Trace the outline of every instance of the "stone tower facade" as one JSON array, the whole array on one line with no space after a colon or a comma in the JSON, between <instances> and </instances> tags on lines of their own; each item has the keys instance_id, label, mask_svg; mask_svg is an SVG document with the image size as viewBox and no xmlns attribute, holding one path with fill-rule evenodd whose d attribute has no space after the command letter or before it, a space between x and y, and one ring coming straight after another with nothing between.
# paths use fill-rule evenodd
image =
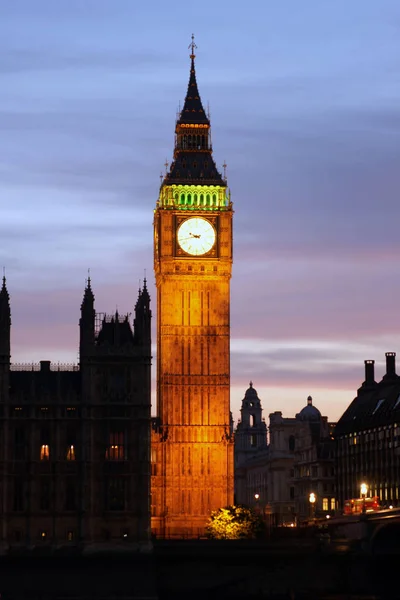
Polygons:
<instances>
[{"instance_id":1,"label":"stone tower facade","mask_svg":"<svg viewBox=\"0 0 400 600\"><path fill-rule=\"evenodd\" d=\"M232 205L226 181L217 170L212 154L210 123L202 105L196 81L194 48L192 44L189 85L183 108L176 121L174 158L162 182L154 216L154 263L157 291L157 416L152 444L152 529L158 536L181 536L198 537L203 531L210 512L233 502L233 445L230 421L230 284L232 261Z\"/></svg>"},{"instance_id":2,"label":"stone tower facade","mask_svg":"<svg viewBox=\"0 0 400 600\"><path fill-rule=\"evenodd\" d=\"M10 363L10 337L11 315L8 291L4 278L0 298L0 553L4 548L65 547L91 550L122 544L148 547L150 539L150 468L151 402L150 385L151 363L151 322L150 300L146 284L140 292L135 307L133 324L128 315L96 313L90 279L87 283L81 307L80 325L80 365L55 365L46 359L36 364L19 365Z\"/></svg>"},{"instance_id":3,"label":"stone tower facade","mask_svg":"<svg viewBox=\"0 0 400 600\"><path fill-rule=\"evenodd\" d=\"M242 401L241 412L241 419L237 427L235 434L234 452L235 466L235 501L239 504L248 504L248 495L246 477L246 468L250 458L261 455L264 456L267 449L267 427L265 421L262 416L262 406L256 390L251 381Z\"/></svg>"}]
</instances>

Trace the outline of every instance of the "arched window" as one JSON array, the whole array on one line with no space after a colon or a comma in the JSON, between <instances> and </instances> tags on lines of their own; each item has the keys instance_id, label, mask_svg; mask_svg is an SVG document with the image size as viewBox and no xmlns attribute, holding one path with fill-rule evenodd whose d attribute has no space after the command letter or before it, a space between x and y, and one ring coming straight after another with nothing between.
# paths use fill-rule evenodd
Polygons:
<instances>
[{"instance_id":1,"label":"arched window","mask_svg":"<svg viewBox=\"0 0 400 600\"><path fill-rule=\"evenodd\" d=\"M206 205L209 206L210 206L210 194L207 194L206 197Z\"/></svg>"},{"instance_id":2,"label":"arched window","mask_svg":"<svg viewBox=\"0 0 400 600\"><path fill-rule=\"evenodd\" d=\"M187 196L187 202L190 206L192 203L192 197L190 193Z\"/></svg>"},{"instance_id":3,"label":"arched window","mask_svg":"<svg viewBox=\"0 0 400 600\"><path fill-rule=\"evenodd\" d=\"M198 195L196 194L194 194L194 204L197 205L198 203Z\"/></svg>"},{"instance_id":4,"label":"arched window","mask_svg":"<svg viewBox=\"0 0 400 600\"><path fill-rule=\"evenodd\" d=\"M216 194L213 194L212 198L213 202L213 205L216 205Z\"/></svg>"},{"instance_id":5,"label":"arched window","mask_svg":"<svg viewBox=\"0 0 400 600\"><path fill-rule=\"evenodd\" d=\"M187 145L187 137L185 134L182 139L182 148L185 149L186 149Z\"/></svg>"},{"instance_id":6,"label":"arched window","mask_svg":"<svg viewBox=\"0 0 400 600\"><path fill-rule=\"evenodd\" d=\"M175 193L174 198L175 202L178 203L179 201L179 194L177 193Z\"/></svg>"},{"instance_id":7,"label":"arched window","mask_svg":"<svg viewBox=\"0 0 400 600\"><path fill-rule=\"evenodd\" d=\"M204 205L204 195L202 194L200 194L200 205Z\"/></svg>"},{"instance_id":8,"label":"arched window","mask_svg":"<svg viewBox=\"0 0 400 600\"><path fill-rule=\"evenodd\" d=\"M180 204L185 204L185 194L183 193L181 193L180 200Z\"/></svg>"},{"instance_id":9,"label":"arched window","mask_svg":"<svg viewBox=\"0 0 400 600\"><path fill-rule=\"evenodd\" d=\"M250 426L253 427L255 426L256 422L255 416L256 415L252 414L250 416Z\"/></svg>"},{"instance_id":10,"label":"arched window","mask_svg":"<svg viewBox=\"0 0 400 600\"><path fill-rule=\"evenodd\" d=\"M293 452L295 448L295 438L292 434L289 438L289 451Z\"/></svg>"},{"instance_id":11,"label":"arched window","mask_svg":"<svg viewBox=\"0 0 400 600\"><path fill-rule=\"evenodd\" d=\"M188 148L191 149L192 145L192 136L190 135L188 135Z\"/></svg>"}]
</instances>

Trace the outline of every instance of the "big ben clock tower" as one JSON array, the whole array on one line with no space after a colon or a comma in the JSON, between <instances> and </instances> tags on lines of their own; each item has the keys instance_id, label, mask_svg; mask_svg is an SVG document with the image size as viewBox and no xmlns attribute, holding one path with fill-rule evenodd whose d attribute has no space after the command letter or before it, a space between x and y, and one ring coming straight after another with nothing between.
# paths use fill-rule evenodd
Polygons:
<instances>
[{"instance_id":1,"label":"big ben clock tower","mask_svg":"<svg viewBox=\"0 0 400 600\"><path fill-rule=\"evenodd\" d=\"M190 77L184 105L176 123L174 158L162 182L154 216L154 263L157 291L157 416L152 442L152 529L159 536L197 536L202 534L211 511L233 503L233 447L230 424L230 284L232 261L232 205L226 181L217 170L212 154L210 121L203 108L198 89L195 70L195 45L192 40Z\"/></svg>"}]
</instances>

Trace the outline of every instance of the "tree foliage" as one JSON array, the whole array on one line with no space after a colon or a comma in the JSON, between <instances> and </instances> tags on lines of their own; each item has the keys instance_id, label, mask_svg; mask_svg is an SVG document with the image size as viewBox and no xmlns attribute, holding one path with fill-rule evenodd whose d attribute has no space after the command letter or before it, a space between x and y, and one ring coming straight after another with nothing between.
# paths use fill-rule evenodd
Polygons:
<instances>
[{"instance_id":1,"label":"tree foliage","mask_svg":"<svg viewBox=\"0 0 400 600\"><path fill-rule=\"evenodd\" d=\"M241 539L245 538L249 539L257 537L260 533L263 527L262 518L251 509L243 506L238 506L232 505L212 512L206 529L209 537L215 539Z\"/></svg>"}]
</instances>

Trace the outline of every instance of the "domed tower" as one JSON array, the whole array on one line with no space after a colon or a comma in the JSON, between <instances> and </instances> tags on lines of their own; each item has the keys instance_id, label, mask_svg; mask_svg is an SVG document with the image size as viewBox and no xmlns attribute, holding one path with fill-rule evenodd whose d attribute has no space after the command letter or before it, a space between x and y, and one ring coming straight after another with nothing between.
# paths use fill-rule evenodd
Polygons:
<instances>
[{"instance_id":1,"label":"domed tower","mask_svg":"<svg viewBox=\"0 0 400 600\"><path fill-rule=\"evenodd\" d=\"M234 443L235 475L235 502L239 504L243 504L247 502L246 470L246 466L249 460L254 457L267 450L267 429L266 424L262 417L262 406L256 390L251 381L242 401L241 414L241 420L238 424L235 434Z\"/></svg>"},{"instance_id":2,"label":"domed tower","mask_svg":"<svg viewBox=\"0 0 400 600\"><path fill-rule=\"evenodd\" d=\"M308 395L307 401L307 405L299 412L301 413L296 414L296 419L303 421L312 421L316 422L321 420L321 414L319 410L312 404L312 397Z\"/></svg>"},{"instance_id":3,"label":"domed tower","mask_svg":"<svg viewBox=\"0 0 400 600\"><path fill-rule=\"evenodd\" d=\"M262 417L262 406L256 390L253 386L253 382L250 381L249 386L242 401L241 414L241 420L238 424L235 435L235 465L238 466L244 462L249 455L253 455L257 451L267 448L267 429L266 424Z\"/></svg>"}]
</instances>

